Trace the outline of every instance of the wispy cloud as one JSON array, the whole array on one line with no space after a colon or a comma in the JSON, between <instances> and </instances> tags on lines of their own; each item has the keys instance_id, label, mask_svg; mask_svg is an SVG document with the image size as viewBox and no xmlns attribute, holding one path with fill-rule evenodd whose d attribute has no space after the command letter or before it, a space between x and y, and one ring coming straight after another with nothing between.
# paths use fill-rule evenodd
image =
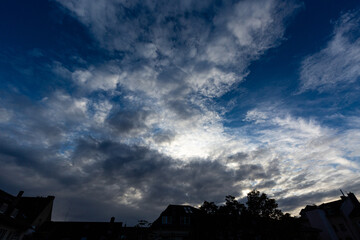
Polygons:
<instances>
[{"instance_id":1,"label":"wispy cloud","mask_svg":"<svg viewBox=\"0 0 360 240\"><path fill-rule=\"evenodd\" d=\"M169 89L170 85L175 88L181 86L210 97L219 96L227 92L234 83L242 81L248 72L247 68L251 61L255 60L268 49L278 45L281 41L285 30L284 21L298 6L292 2L268 1L259 1L242 1L234 5L224 2L220 9L215 3L205 1L201 4L194 2L178 2L173 4L145 3L140 5L135 2L130 3L119 1L73 1L59 2L73 14L80 21L89 28L95 39L107 50L131 53L115 64L123 66L117 72L126 79L121 83L142 89L148 93L157 91L153 88ZM90 81L89 87L96 86L103 89L115 88L120 80L114 76L110 79L97 76L99 84L94 83L92 71L79 70L74 72L74 78L83 83ZM140 60L142 69L125 65L129 64L132 66ZM189 14L190 10L199 12L199 14ZM139 71L146 75L135 76ZM207 20L202 14L209 14Z\"/></svg>"},{"instance_id":2,"label":"wispy cloud","mask_svg":"<svg viewBox=\"0 0 360 240\"><path fill-rule=\"evenodd\" d=\"M359 131L355 128L350 131L343 132L323 126L318 122L312 119L305 119L301 117L293 117L287 111L277 109L274 111L270 111L258 109L253 109L246 115L246 120L255 122L257 126L253 128L254 133L253 137L270 151L278 159L279 169L281 173L276 181L276 187L279 191L278 196L285 199L290 196L295 195L299 197L311 195L315 188L325 192L331 189L337 189L343 187L353 186L352 182L355 176L360 170L360 164L352 159L357 149L353 144L348 144L347 138L349 140L357 136L350 133ZM285 206L288 210L290 206Z\"/></svg>"},{"instance_id":3,"label":"wispy cloud","mask_svg":"<svg viewBox=\"0 0 360 240\"><path fill-rule=\"evenodd\" d=\"M301 73L300 93L308 90L329 91L347 86L358 81L360 76L360 35L358 27L360 22L360 13L357 11L353 11L344 14L336 21L331 39L322 50L304 59L301 65Z\"/></svg>"}]
</instances>

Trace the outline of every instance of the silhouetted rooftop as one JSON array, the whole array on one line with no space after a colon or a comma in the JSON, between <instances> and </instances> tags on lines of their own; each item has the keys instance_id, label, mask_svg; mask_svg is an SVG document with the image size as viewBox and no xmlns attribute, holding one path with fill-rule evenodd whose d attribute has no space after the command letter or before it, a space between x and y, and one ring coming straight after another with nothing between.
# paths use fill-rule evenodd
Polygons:
<instances>
[{"instance_id":1,"label":"silhouetted rooftop","mask_svg":"<svg viewBox=\"0 0 360 240\"><path fill-rule=\"evenodd\" d=\"M4 212L0 213L0 218L2 222L8 225L18 227L27 227L32 224L33 224L36 219L44 210L48 206L52 209L53 196L43 197L22 197L22 192L20 192L18 196L14 196L5 192L0 189L0 206L6 205L4 208ZM42 221L51 221L51 209L46 217L46 219L42 219Z\"/></svg>"}]
</instances>

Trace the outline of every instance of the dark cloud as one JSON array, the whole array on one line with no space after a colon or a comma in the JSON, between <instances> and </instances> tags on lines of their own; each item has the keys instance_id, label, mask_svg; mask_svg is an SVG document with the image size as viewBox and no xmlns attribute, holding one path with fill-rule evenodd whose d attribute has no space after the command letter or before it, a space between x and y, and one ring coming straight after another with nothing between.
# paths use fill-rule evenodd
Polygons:
<instances>
[{"instance_id":1,"label":"dark cloud","mask_svg":"<svg viewBox=\"0 0 360 240\"><path fill-rule=\"evenodd\" d=\"M319 202L323 199L327 197L332 197L336 198L339 194L340 193L338 189L330 189L332 190L322 191L315 191L305 194L299 196L295 196L284 198L278 200L279 206L283 208L284 211L289 211L298 208L299 206L304 207L307 205L317 204L321 204L323 202Z\"/></svg>"},{"instance_id":2,"label":"dark cloud","mask_svg":"<svg viewBox=\"0 0 360 240\"><path fill-rule=\"evenodd\" d=\"M265 171L261 165L249 164L243 164L245 165L240 165L240 169L238 170L237 170L236 174L239 179L239 180L250 179L252 180L257 179L261 179L266 177Z\"/></svg>"},{"instance_id":3,"label":"dark cloud","mask_svg":"<svg viewBox=\"0 0 360 240\"><path fill-rule=\"evenodd\" d=\"M227 161L230 162L242 162L248 158L248 154L243 152L239 152L235 154L227 157Z\"/></svg>"},{"instance_id":4,"label":"dark cloud","mask_svg":"<svg viewBox=\"0 0 360 240\"><path fill-rule=\"evenodd\" d=\"M186 162L169 157L143 146L121 144L109 140L101 141L91 138L83 138L78 140L76 147L70 157L71 161L66 164L64 158L55 157L55 152L49 149L43 148L38 151L27 149L20 150L20 146L15 143L0 146L0 160L2 165L14 165L23 170L23 174L40 174L43 182L51 179L57 184L65 185L68 189L64 192L60 187L53 188L49 186L41 188L46 196L46 191L59 197L60 201L58 209L66 208L66 201L71 202L71 211L67 214L67 219L86 219L87 215L92 220L98 213L100 218L104 218L104 213L109 213L110 207L121 212L126 208L151 209L160 209L171 203L176 204L186 203L199 204L206 200L222 202L224 197L229 194L238 195L243 187L237 183L244 179L251 179L265 177L264 169L258 165L242 165L238 171L229 169L217 161L194 160ZM34 178L25 185L39 184L39 179ZM104 209L103 215L100 211L87 210L96 207ZM154 211L146 213L152 216L159 213ZM129 214L129 219L135 220L136 216ZM113 190L106 189L109 186L114 186ZM137 198L136 194L142 197Z\"/></svg>"},{"instance_id":5,"label":"dark cloud","mask_svg":"<svg viewBox=\"0 0 360 240\"><path fill-rule=\"evenodd\" d=\"M28 173L31 177L31 174L38 175L45 179L52 179L65 186L75 185L79 183L80 179L77 174L77 171L75 171L71 174L68 173L69 167L68 163L61 158L56 157L57 153L57 149L49 148L37 148L30 146L23 146L19 143L10 140L1 139L2 143L0 146L0 160L1 164L5 169L5 166L12 166L20 169L27 175ZM34 182L28 184L36 184L36 178L34 178ZM3 172L4 175L9 175L9 173Z\"/></svg>"},{"instance_id":6,"label":"dark cloud","mask_svg":"<svg viewBox=\"0 0 360 240\"><path fill-rule=\"evenodd\" d=\"M263 188L267 188L267 189L275 187L278 184L273 180L265 180L256 185L256 188L262 189Z\"/></svg>"},{"instance_id":7,"label":"dark cloud","mask_svg":"<svg viewBox=\"0 0 360 240\"><path fill-rule=\"evenodd\" d=\"M176 85L183 85L187 74L179 68L170 66L166 68L159 73L158 78L159 82L163 84Z\"/></svg>"},{"instance_id":8,"label":"dark cloud","mask_svg":"<svg viewBox=\"0 0 360 240\"><path fill-rule=\"evenodd\" d=\"M291 180L297 183L305 181L306 179L307 174L305 173L301 173L303 174L300 174L292 178Z\"/></svg>"},{"instance_id":9,"label":"dark cloud","mask_svg":"<svg viewBox=\"0 0 360 240\"><path fill-rule=\"evenodd\" d=\"M185 120L190 118L198 114L200 114L199 113L195 107L194 109L194 106L188 103L185 99L180 99L182 100L171 100L167 102L167 105L169 109L175 113L176 113L177 116Z\"/></svg>"},{"instance_id":10,"label":"dark cloud","mask_svg":"<svg viewBox=\"0 0 360 240\"><path fill-rule=\"evenodd\" d=\"M232 183L248 176L250 178L251 173L249 172L251 167L245 166L247 173L245 171L239 176L237 172L226 168L217 161L193 161L186 163L176 160L144 147L123 145L111 142L104 142L97 146L98 151L106 155L102 165L104 172L104 178L111 182L121 182L127 185L122 187L125 189L132 187L139 189L144 194L140 200L142 204L163 205L170 202L177 203L188 202L197 203L201 202L204 198L214 198L217 200L221 199L226 192L232 191Z\"/></svg>"},{"instance_id":11,"label":"dark cloud","mask_svg":"<svg viewBox=\"0 0 360 240\"><path fill-rule=\"evenodd\" d=\"M147 126L146 121L150 113L146 111L141 111L130 110L128 111L119 111L114 114L107 120L108 122L113 128L115 130L121 134L135 134L147 129Z\"/></svg>"}]
</instances>

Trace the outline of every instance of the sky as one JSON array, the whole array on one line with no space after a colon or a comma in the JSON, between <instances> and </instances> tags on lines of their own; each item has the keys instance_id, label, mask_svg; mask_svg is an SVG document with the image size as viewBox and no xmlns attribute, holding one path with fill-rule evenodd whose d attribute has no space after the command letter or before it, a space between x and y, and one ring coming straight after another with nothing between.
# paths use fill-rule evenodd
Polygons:
<instances>
[{"instance_id":1,"label":"sky","mask_svg":"<svg viewBox=\"0 0 360 240\"><path fill-rule=\"evenodd\" d=\"M226 195L233 195L243 202L248 192L255 188L278 201L280 210L296 215L308 204L316 204L340 198L340 189L360 195L360 3L356 0L339 1L333 0L298 0L182 1L72 0L4 0L0 5L0 188L14 195L20 190L24 190L26 196L55 196L53 220L107 221L113 216L129 225L134 224L141 218L153 222L168 204L189 204L198 207L204 200L222 204Z\"/></svg>"}]
</instances>

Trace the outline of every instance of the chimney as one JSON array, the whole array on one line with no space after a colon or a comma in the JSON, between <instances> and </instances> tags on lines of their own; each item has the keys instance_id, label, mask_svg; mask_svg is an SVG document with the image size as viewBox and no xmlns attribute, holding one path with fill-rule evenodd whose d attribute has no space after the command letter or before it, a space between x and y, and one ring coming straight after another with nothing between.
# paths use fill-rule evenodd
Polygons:
<instances>
[{"instance_id":1,"label":"chimney","mask_svg":"<svg viewBox=\"0 0 360 240\"><path fill-rule=\"evenodd\" d=\"M10 215L15 211L18 204L19 203L24 192L25 191L19 191L19 192L16 197L12 202L10 206L7 209L5 214L8 215Z\"/></svg>"},{"instance_id":2,"label":"chimney","mask_svg":"<svg viewBox=\"0 0 360 240\"><path fill-rule=\"evenodd\" d=\"M115 221L115 217L111 217L110 223L114 223Z\"/></svg>"},{"instance_id":3,"label":"chimney","mask_svg":"<svg viewBox=\"0 0 360 240\"><path fill-rule=\"evenodd\" d=\"M17 193L17 198L21 198L24 192L25 191L19 191L18 195Z\"/></svg>"},{"instance_id":4,"label":"chimney","mask_svg":"<svg viewBox=\"0 0 360 240\"><path fill-rule=\"evenodd\" d=\"M15 206L19 203L22 196L24 192L25 191L19 191L19 192L13 202L12 205Z\"/></svg>"}]
</instances>

